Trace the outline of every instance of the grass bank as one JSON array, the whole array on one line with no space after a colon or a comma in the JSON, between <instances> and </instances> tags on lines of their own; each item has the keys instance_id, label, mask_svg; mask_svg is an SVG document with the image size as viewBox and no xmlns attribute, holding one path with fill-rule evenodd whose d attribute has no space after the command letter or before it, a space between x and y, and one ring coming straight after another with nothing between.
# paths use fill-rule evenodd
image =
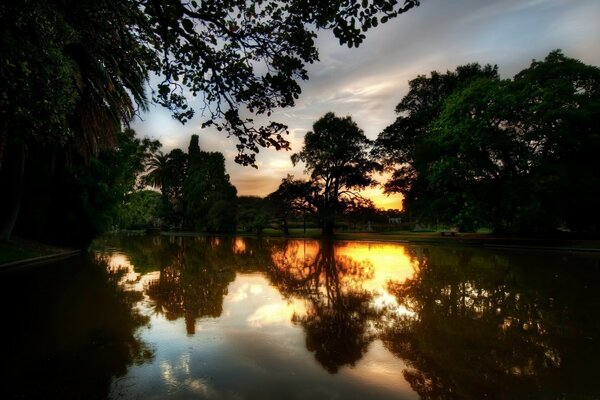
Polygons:
<instances>
[{"instance_id":1,"label":"grass bank","mask_svg":"<svg viewBox=\"0 0 600 400\"><path fill-rule=\"evenodd\" d=\"M50 257L73 252L73 249L48 245L42 243L20 238L14 238L8 242L0 242L0 266L24 260L37 259L41 257Z\"/></svg>"},{"instance_id":2,"label":"grass bank","mask_svg":"<svg viewBox=\"0 0 600 400\"><path fill-rule=\"evenodd\" d=\"M585 239L567 235L555 236L550 235L544 236L511 236L495 235L489 232L467 233L457 233L453 236L443 235L439 232L390 231L392 232L338 232L333 239L342 240L379 241L410 243L426 243L442 245L475 246L506 248L527 248L543 250L582 251L600 252L600 239ZM291 229L287 238L321 238L320 229ZM282 230L265 229L261 236L266 237L284 237ZM186 232L161 232L165 235L188 236L195 236L202 235L202 233ZM255 234L237 233L237 236L255 237Z\"/></svg>"},{"instance_id":3,"label":"grass bank","mask_svg":"<svg viewBox=\"0 0 600 400\"><path fill-rule=\"evenodd\" d=\"M336 235L336 239L349 240L371 240L416 243L427 243L447 245L476 246L514 248L530 248L544 250L589 251L600 251L600 240L596 239L586 239L564 236L512 236L496 235L489 233L456 233L455 236L442 235L440 232L415 232L404 231L400 232L370 233L340 233Z\"/></svg>"}]
</instances>

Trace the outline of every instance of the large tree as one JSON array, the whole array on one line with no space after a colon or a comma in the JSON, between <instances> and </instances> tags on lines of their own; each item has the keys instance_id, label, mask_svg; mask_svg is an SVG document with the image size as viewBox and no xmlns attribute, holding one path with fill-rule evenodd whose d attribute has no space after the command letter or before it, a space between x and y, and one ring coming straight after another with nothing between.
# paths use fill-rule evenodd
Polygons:
<instances>
[{"instance_id":1,"label":"large tree","mask_svg":"<svg viewBox=\"0 0 600 400\"><path fill-rule=\"evenodd\" d=\"M333 235L336 213L342 210L344 201L359 196L359 190L377 183L371 176L373 172L380 170L380 165L370 159L369 154L371 143L364 133L350 117L338 117L333 113L329 112L313 124L313 130L307 133L305 137L304 145L300 152L292 155L292 161L295 165L300 162L304 163L306 170L310 175L312 182L318 189L317 197L313 201L313 205L317 208L322 229L324 235Z\"/></svg>"},{"instance_id":2,"label":"large tree","mask_svg":"<svg viewBox=\"0 0 600 400\"><path fill-rule=\"evenodd\" d=\"M136 110L135 105L145 106L144 81L152 71L164 80L153 91L155 100L172 110L181 121L187 121L194 113L183 94L185 88L193 95L202 97L202 108L207 126L215 124L240 138L238 162L251 163L258 146L288 147L281 134L284 127L276 122L264 127L255 127L248 113L269 114L274 108L293 105L301 90L296 80L308 78L305 65L319 60L315 40L318 30L331 30L340 43L351 47L359 45L365 37L364 32L418 5L419 0L362 2L339 0L324 3L316 0L296 0L287 2L234 0L229 1L133 0L27 0L3 4L0 9L2 61L0 73L5 83L1 88L2 115L0 150L10 137L58 141L70 136L66 129L83 128L81 145L92 150L97 144L111 138L110 133L97 130L108 121L127 120ZM57 137L49 138L52 131Z\"/></svg>"},{"instance_id":3,"label":"large tree","mask_svg":"<svg viewBox=\"0 0 600 400\"><path fill-rule=\"evenodd\" d=\"M480 75L458 87L441 103L439 113L426 127L426 132L415 146L397 139L412 134L413 130L397 130L403 135L394 135L390 127L380 136L378 149L388 161L404 162L387 185L388 190L401 191L407 197L409 208L425 219L471 228L481 225L492 227L495 231L532 233L560 228L596 233L600 224L600 215L595 205L600 185L600 165L595 155L600 151L600 69L567 57L559 51L553 51L542 61L535 61L511 80L500 81L493 75ZM400 179L408 168L413 172L408 178ZM413 158L401 158L396 155L411 153ZM410 117L399 117L400 123Z\"/></svg>"},{"instance_id":4,"label":"large tree","mask_svg":"<svg viewBox=\"0 0 600 400\"><path fill-rule=\"evenodd\" d=\"M435 71L431 72L430 76L420 75L409 82L409 91L395 108L398 115L395 121L381 132L374 144L373 155L377 157L392 174L391 178L385 184L384 188L386 193L402 193L404 197L403 205L406 210L421 218L426 217L426 213L419 209L420 205L427 204L427 201L421 201L427 194L425 188L424 177L419 173L427 164L432 156L425 144L426 139L432 134L432 123L440 114L448 97L453 93L468 85L472 81L480 78L499 79L497 67L489 65L483 66L475 63L457 67L455 71L449 71L442 73Z\"/></svg>"},{"instance_id":5,"label":"large tree","mask_svg":"<svg viewBox=\"0 0 600 400\"><path fill-rule=\"evenodd\" d=\"M225 159L222 153L201 151L198 144L198 135L193 135L190 142L188 158L189 169L183 183L182 201L184 202L184 210L185 224L195 230L206 230L216 232L231 231L235 229L236 206L236 198L237 190L231 183L225 168Z\"/></svg>"}]
</instances>

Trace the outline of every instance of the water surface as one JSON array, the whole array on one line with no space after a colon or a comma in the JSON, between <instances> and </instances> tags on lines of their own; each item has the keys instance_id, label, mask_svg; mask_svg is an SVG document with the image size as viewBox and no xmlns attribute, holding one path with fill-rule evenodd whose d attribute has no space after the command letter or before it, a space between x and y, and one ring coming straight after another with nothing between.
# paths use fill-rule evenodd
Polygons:
<instances>
[{"instance_id":1,"label":"water surface","mask_svg":"<svg viewBox=\"0 0 600 400\"><path fill-rule=\"evenodd\" d=\"M5 308L5 365L9 366L2 389L7 398L88 398L163 399L466 399L497 398L600 399L600 322L600 256L591 254L493 251L487 249L378 243L209 237L179 238L162 236L114 237L98 241L91 254L52 264L5 272L0 275Z\"/></svg>"}]
</instances>

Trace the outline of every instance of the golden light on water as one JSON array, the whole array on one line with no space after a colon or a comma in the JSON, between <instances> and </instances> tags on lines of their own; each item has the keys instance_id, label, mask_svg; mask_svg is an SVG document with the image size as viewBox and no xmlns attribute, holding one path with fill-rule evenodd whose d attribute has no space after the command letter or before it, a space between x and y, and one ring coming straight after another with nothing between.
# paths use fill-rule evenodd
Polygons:
<instances>
[{"instance_id":1,"label":"golden light on water","mask_svg":"<svg viewBox=\"0 0 600 400\"><path fill-rule=\"evenodd\" d=\"M398 282L402 282L411 277L415 273L415 268L409 257L406 253L404 247L397 244L387 243L351 242L343 242L336 247L336 255L341 256L346 256L358 262L370 263L373 267L373 277L363 282L363 288L370 290L379 290L386 286L387 282L391 280Z\"/></svg>"}]
</instances>

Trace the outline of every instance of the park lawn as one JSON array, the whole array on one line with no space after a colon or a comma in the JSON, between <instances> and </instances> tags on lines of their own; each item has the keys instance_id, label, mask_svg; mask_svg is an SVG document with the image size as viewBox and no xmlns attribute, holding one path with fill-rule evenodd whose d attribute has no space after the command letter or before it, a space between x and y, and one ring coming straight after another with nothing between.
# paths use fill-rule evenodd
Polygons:
<instances>
[{"instance_id":1,"label":"park lawn","mask_svg":"<svg viewBox=\"0 0 600 400\"><path fill-rule=\"evenodd\" d=\"M546 249L567 249L600 251L600 240L596 239L586 239L552 236L529 237L527 236L511 236L497 235L487 232L465 233L458 233L453 236L442 236L441 232L423 232L401 231L394 231L390 232L373 232L355 233L351 232L339 233L335 235L335 239L348 240L368 240L402 242L446 244L461 245L470 245L496 247L524 247Z\"/></svg>"},{"instance_id":2,"label":"park lawn","mask_svg":"<svg viewBox=\"0 0 600 400\"><path fill-rule=\"evenodd\" d=\"M367 232L339 232L335 234L334 239L339 240L379 241L407 243L427 243L444 245L529 248L543 250L588 251L600 251L600 239L582 239L566 235L556 236L515 236L495 235L485 230L473 233L457 233L453 236L444 235L439 231L421 231L417 232L409 231ZM317 239L322 236L319 228L309 228L305 231L301 228L291 228L287 238L312 238ZM284 237L281 230L267 228L263 230L262 237ZM211 234L194 232L162 232L166 235L187 236L202 236ZM258 235L251 233L241 233L227 235L234 235L255 237Z\"/></svg>"}]
</instances>

